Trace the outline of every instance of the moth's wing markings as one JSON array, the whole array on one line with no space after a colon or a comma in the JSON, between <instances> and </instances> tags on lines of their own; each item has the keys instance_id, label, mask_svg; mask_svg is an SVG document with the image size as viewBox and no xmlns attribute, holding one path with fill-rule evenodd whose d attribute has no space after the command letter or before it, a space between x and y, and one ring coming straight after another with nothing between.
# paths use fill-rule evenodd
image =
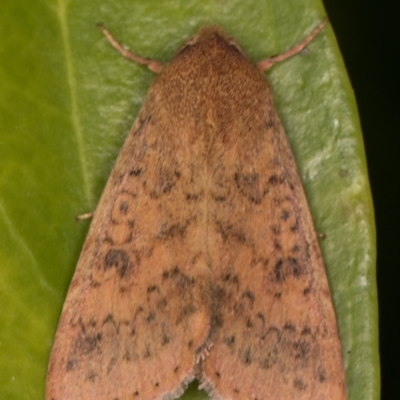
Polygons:
<instances>
[{"instance_id":1,"label":"moth's wing markings","mask_svg":"<svg viewBox=\"0 0 400 400\"><path fill-rule=\"evenodd\" d=\"M193 161L188 151L176 151L174 126L157 127L157 108L151 107L148 101L141 111L120 153L97 208L64 306L50 360L47 387L47 398L52 400L79 399L149 399L174 398L182 392L182 387L193 379L197 354L209 335L210 323L209 307L204 297L204 275L200 271L206 271L202 241L196 239L199 233L198 216L201 209L190 196L201 198L203 193L186 190L196 171L190 165Z\"/></svg>"},{"instance_id":2,"label":"moth's wing markings","mask_svg":"<svg viewBox=\"0 0 400 400\"><path fill-rule=\"evenodd\" d=\"M275 399L345 399L341 353L335 317L324 267L304 192L287 139L272 103L272 96L266 82L262 84L255 75L249 82L244 68L238 69L229 61L236 79L229 82L231 93L240 95L242 99L232 99L231 109L237 101L247 102L256 108L248 115L243 111L233 124L238 141L225 139L224 150L212 158L213 176L208 185L210 189L207 195L209 228L208 243L214 285L213 332L210 338L210 350L202 365L202 383L214 399L247 399L252 400ZM219 84L224 85L222 76ZM241 84L247 89L241 91Z\"/></svg>"},{"instance_id":3,"label":"moth's wing markings","mask_svg":"<svg viewBox=\"0 0 400 400\"><path fill-rule=\"evenodd\" d=\"M217 31L203 30L197 45L184 50L157 78L145 104L121 152L96 213L65 305L50 364L48 390L48 399L88 398L105 399L114 398L169 399L180 393L182 383L188 382L197 372L214 399L318 398L343 399L344 394L339 341L325 274L306 201L290 150L272 103L272 95L262 75ZM200 353L206 358L194 367Z\"/></svg>"}]
</instances>

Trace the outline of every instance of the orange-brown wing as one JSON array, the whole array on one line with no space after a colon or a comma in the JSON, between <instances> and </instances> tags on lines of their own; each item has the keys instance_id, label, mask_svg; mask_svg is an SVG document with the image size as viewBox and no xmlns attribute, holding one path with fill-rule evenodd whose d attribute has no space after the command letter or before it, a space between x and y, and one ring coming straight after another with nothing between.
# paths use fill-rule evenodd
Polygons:
<instances>
[{"instance_id":1,"label":"orange-brown wing","mask_svg":"<svg viewBox=\"0 0 400 400\"><path fill-rule=\"evenodd\" d=\"M116 163L97 210L65 304L49 366L47 396L48 400L136 398L143 400L173 398L197 373L214 399L344 399L343 370L335 318L324 269L307 204L293 158L272 102L272 95L264 78L219 29L205 29L189 42L157 78ZM205 360L196 364L200 354Z\"/></svg>"},{"instance_id":2,"label":"orange-brown wing","mask_svg":"<svg viewBox=\"0 0 400 400\"><path fill-rule=\"evenodd\" d=\"M197 353L205 341L210 329L209 307L204 296L208 270L205 266L203 247L204 241L198 241L198 207L187 199L186 187L197 172L191 167L190 146L186 143L176 151L176 141L185 139L170 137L178 128L155 123L164 109L153 105L155 101L148 101L140 113L120 153L97 208L65 302L50 359L47 383L47 400L153 399L172 398L181 393L184 386L193 379ZM192 195L203 196L200 192Z\"/></svg>"},{"instance_id":3,"label":"orange-brown wing","mask_svg":"<svg viewBox=\"0 0 400 400\"><path fill-rule=\"evenodd\" d=\"M345 398L343 365L336 321L322 258L304 192L288 142L272 103L272 96L266 82L262 83L256 75L247 82L241 70L235 70L238 82L245 82L243 91L232 89L232 93L240 93L240 100L250 104L234 122L235 136L214 159L212 168L215 173L209 183L209 215L208 242L214 286L213 333L210 338L210 350L202 365L202 386L210 392L212 399L250 400L281 399L298 399L341 400Z\"/></svg>"}]
</instances>

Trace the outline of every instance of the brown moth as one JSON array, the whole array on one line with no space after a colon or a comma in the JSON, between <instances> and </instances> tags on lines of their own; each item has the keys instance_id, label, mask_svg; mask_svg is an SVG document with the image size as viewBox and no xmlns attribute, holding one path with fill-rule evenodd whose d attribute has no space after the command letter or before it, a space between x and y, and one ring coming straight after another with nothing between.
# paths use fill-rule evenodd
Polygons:
<instances>
[{"instance_id":1,"label":"brown moth","mask_svg":"<svg viewBox=\"0 0 400 400\"><path fill-rule=\"evenodd\" d=\"M280 400L289 399L344 400L345 396L344 371L336 321L322 258L302 185L289 144L274 106L272 92L262 72L275 63L301 51L325 25L324 21L298 45L281 55L253 65L233 39L228 38L219 27L204 27L183 45L167 65L141 58L126 51L101 27L109 41L125 56L159 73L152 85L114 166L97 208L64 305L49 363L46 399L51 400L152 400L177 398L196 377L212 399Z\"/></svg>"}]
</instances>

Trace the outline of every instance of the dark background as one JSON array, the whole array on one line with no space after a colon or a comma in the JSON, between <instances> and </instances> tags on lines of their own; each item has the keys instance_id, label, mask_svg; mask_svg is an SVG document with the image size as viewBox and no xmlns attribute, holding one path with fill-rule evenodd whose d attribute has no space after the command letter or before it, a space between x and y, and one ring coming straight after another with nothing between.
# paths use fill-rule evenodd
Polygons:
<instances>
[{"instance_id":1,"label":"dark background","mask_svg":"<svg viewBox=\"0 0 400 400\"><path fill-rule=\"evenodd\" d=\"M399 215L400 199L399 193L400 159L399 143L400 135L400 65L398 61L400 56L400 2L396 0L323 0L329 17L335 31L356 96L363 131L374 204L377 232L378 256L377 270L380 323L380 340L382 395L382 400L393 399L400 399L400 256L395 256L400 249L399 231L400 227Z\"/></svg>"}]
</instances>

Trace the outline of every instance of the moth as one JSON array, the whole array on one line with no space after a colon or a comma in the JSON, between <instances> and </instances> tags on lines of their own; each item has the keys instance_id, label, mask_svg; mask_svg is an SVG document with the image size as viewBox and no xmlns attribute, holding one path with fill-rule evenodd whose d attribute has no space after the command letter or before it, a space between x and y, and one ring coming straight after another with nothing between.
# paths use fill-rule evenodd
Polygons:
<instances>
[{"instance_id":1,"label":"moth","mask_svg":"<svg viewBox=\"0 0 400 400\"><path fill-rule=\"evenodd\" d=\"M276 63L301 51L324 27L324 20L299 44L281 55L252 64L237 43L217 27L203 27L179 49L167 65L128 53L103 26L103 32L112 45L125 56L158 72L146 99L118 156L96 210L63 308L49 362L46 399L51 400L122 400L129 399L146 400L173 399L179 396L193 379L197 379L212 399L280 400L293 399L345 400L344 372L337 326L325 270L311 216L294 158L273 102L273 95L263 72Z\"/></svg>"}]
</instances>

